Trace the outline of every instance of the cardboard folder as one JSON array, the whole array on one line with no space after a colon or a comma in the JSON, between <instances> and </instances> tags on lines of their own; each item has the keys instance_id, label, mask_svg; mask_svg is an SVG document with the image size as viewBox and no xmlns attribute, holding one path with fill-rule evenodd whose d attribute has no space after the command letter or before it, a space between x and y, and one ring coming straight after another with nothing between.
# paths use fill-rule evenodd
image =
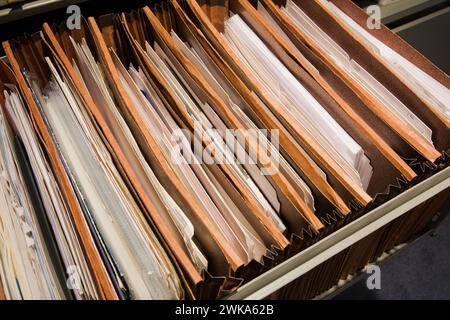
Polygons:
<instances>
[{"instance_id":1,"label":"cardboard folder","mask_svg":"<svg viewBox=\"0 0 450 320\"><path fill-rule=\"evenodd\" d=\"M302 172L307 179L314 185L319 188L321 193L330 201L343 212L348 212L348 206L342 203L342 197L348 199L352 196L356 198L362 203L368 203L370 197L361 189L350 185L353 184L343 177L343 173L340 172L341 181L347 187L341 187L339 197L335 191L331 191L329 185L320 178L318 172L312 168L308 166L308 162L299 145L304 145L307 151L311 151L310 155L316 157L325 157L321 154L317 153L313 154L314 150L317 151L312 143L304 139L301 131L295 131L295 128L291 127L289 132L282 130L286 125L277 126L277 120L271 112L275 113L276 110L280 110L276 104L256 86L255 81L251 79L231 52L227 46L222 40L221 36L195 1L187 1L189 6L186 10L192 20L204 34L219 53L225 58L230 66L239 77L245 81L250 90L256 91L267 106L271 107L271 111L254 109L254 111L265 125L267 127L280 129L280 145L285 151L288 157L292 159L292 164L297 166L299 172ZM333 186L343 186L335 175L339 169L335 167L331 167L327 161L317 162L326 173L333 172L328 177L331 181L336 182Z\"/></svg>"},{"instance_id":2,"label":"cardboard folder","mask_svg":"<svg viewBox=\"0 0 450 320\"><path fill-rule=\"evenodd\" d=\"M334 80L332 72L327 70L325 65L318 59L305 47L303 51L304 55L298 53L284 38L277 35L277 29L270 25L249 1L240 0L242 1L230 1L230 7L233 12L240 13L243 17L265 41L267 45L272 48L273 52L278 53L278 57L285 62L290 71L302 78L307 79L305 72L310 74L335 102L327 104L334 106L329 109L331 111L337 107L345 113L370 141L406 178L410 180L416 176L413 171L400 156L395 150L394 144L384 137L380 136L379 131L372 127L373 120L368 117L364 118L357 113L353 108L353 101L356 99L351 99L352 92L349 89L345 94L344 89L340 91L335 90L332 85ZM266 6L269 12L275 11L273 14L273 20L277 19L276 10L270 2L262 1L260 5ZM334 115L338 116L342 112L335 112Z\"/></svg>"},{"instance_id":3,"label":"cardboard folder","mask_svg":"<svg viewBox=\"0 0 450 320\"><path fill-rule=\"evenodd\" d=\"M326 108L338 121L364 148L365 152L370 152L370 158L375 170L384 172L388 169L391 173L385 176L386 180L379 182L378 186L373 184L369 187L368 194L373 197L376 193L383 192L388 183L394 183L399 175L403 175L410 180L416 176L413 171L400 156L397 152L398 146L394 138L389 144L374 131L379 127L371 128L372 120L368 117L363 119L356 111L352 110L352 106L331 88L328 81L334 80L329 77L324 80L322 69L320 73L314 68L308 68L308 64L298 59L302 59L289 51L289 46L282 41L282 37L277 37L276 30L270 28L247 1L230 1L230 12L236 13L242 16L246 22L250 24L253 29L290 69L323 104ZM207 29L208 19L195 1L186 1L189 5L185 11L190 13L192 20L197 22L198 28L203 30L205 35L209 35L210 43L216 43L218 50L227 51L226 46L217 30L211 28ZM329 173L329 178L333 185L348 202L350 200L348 188L345 188L345 181L341 182L335 176L331 168L325 164L324 170ZM236 64L234 68L238 73L241 68L240 76L244 79L249 77L242 71L242 67ZM417 153L409 153L403 157L413 157ZM360 124L357 127L353 126L355 122ZM251 79L247 83L251 88ZM361 197L354 197L361 202ZM348 91L352 95L352 90Z\"/></svg>"},{"instance_id":4,"label":"cardboard folder","mask_svg":"<svg viewBox=\"0 0 450 320\"><path fill-rule=\"evenodd\" d=\"M94 240L70 181L58 152L58 150L41 116L40 112L29 87L21 70L26 66L30 66L34 62L32 56L26 55L27 49L23 48L13 50L9 42L4 42L3 46L13 70L16 78L17 84L21 91L29 109L30 114L36 126L36 132L38 132L53 167L55 175L72 214L77 230L81 237L84 249L91 265L93 276L96 282L101 297L105 299L117 299L117 294L112 284ZM36 63L32 68L31 70L36 70L37 66Z\"/></svg>"},{"instance_id":5,"label":"cardboard folder","mask_svg":"<svg viewBox=\"0 0 450 320\"><path fill-rule=\"evenodd\" d=\"M432 162L440 157L442 151L448 149L448 129L448 124L435 114L430 107L425 104L403 83L393 74L391 68L372 54L365 45L356 41L349 28L336 19L324 5L321 1L293 1L343 48L350 54L352 59L356 61L376 78L380 83L384 85L402 102L433 130L433 139L436 149L421 138L408 130L394 118L383 112L379 105L373 101L359 83L351 79L345 74L329 59L321 51L306 33L292 25L271 1L265 1L268 5L272 4L273 11L278 13L279 18L287 25L298 40L310 46L313 51L318 55L339 78L349 86L375 115L381 119L421 155ZM358 12L350 1L338 1L341 7L353 8L350 13ZM386 29L382 29L384 34L393 34ZM402 47L407 47L410 53L413 49L406 44ZM283 5L285 1L274 3L277 5Z\"/></svg>"},{"instance_id":6,"label":"cardboard folder","mask_svg":"<svg viewBox=\"0 0 450 320\"><path fill-rule=\"evenodd\" d=\"M301 220L306 219L318 231L322 226L310 209L306 207L301 198L283 173L278 171L272 175L268 175L267 178L276 190L283 207L281 213L289 222L293 226L302 224ZM230 128L235 129L248 129L225 104L215 93L210 86L209 88L206 82L199 73L195 70L195 66L190 65L190 71L187 69L190 75L197 74L198 83L203 85L198 88L206 93L205 98L209 100L211 105L219 107L222 111L218 113L223 115L222 119L231 123ZM158 34L166 34L165 40L171 45L173 51L179 59L183 59L182 53L175 48L170 37L158 22L154 18L149 10L144 9L145 14L153 20L153 24L159 27ZM250 203L251 199L244 197L244 201L254 207L253 212L257 213L256 207ZM247 140L251 145L248 147L256 151L254 141ZM234 179L230 172L226 173L230 179ZM185 66L189 64L185 57ZM227 170L226 166L222 166L223 170ZM283 208L292 208L288 210L284 210ZM259 217L263 216L261 213Z\"/></svg>"},{"instance_id":7,"label":"cardboard folder","mask_svg":"<svg viewBox=\"0 0 450 320\"><path fill-rule=\"evenodd\" d=\"M236 281L228 277L230 270L235 272L245 264L237 260L233 260L233 251L226 248L227 242L222 239L221 241L211 242L209 235L214 233L218 234L212 225L206 225L206 229L202 231L202 224L208 221L204 213L203 218L195 218L196 215L201 213L201 210L191 198L183 197L188 201L196 206L192 211L191 217L197 219L196 228L209 255L210 263L210 271L216 276L227 277L227 283L223 286L233 287L232 283ZM95 49L98 53L101 62L109 73L111 84L118 97L118 102L126 96L126 92L121 87L120 83L114 80L116 72L112 65L112 61L99 29L93 19L89 19L89 24L84 34L72 34L72 36L79 39L84 36L89 39L91 44L96 43ZM198 281L200 276L196 270L192 267L192 263L181 260L179 264L181 271L185 274L188 286L198 296L212 297L216 295L222 285L219 277L215 278L207 283ZM58 48L59 43L55 42L58 37L61 43L67 47L65 51L69 54L70 52L68 42L68 31L61 30L56 36L48 27L44 26L44 30L49 38L50 43L54 46L56 51L63 62L66 58L63 55L63 51ZM92 111L100 125L104 128L104 132L116 155L120 152L120 149L116 150L117 146L114 145L114 136L108 133L108 128L101 116L94 108L95 104L93 104ZM129 119L133 121L141 121L138 116L133 116L133 107L129 102L122 105L125 114L129 113ZM169 178L164 177L161 164L152 159L152 164L156 164L158 172L163 181L170 178L174 179L173 173L168 168L166 171ZM147 149L149 154L153 158L158 151L156 144L153 144L153 149ZM173 255L176 260L182 259L183 251L180 259L179 252L175 252ZM173 234L166 234L168 242L173 241ZM270 240L279 247L282 247L287 241L279 243ZM130 170L125 172L131 180L133 172ZM223 248L224 255L221 255L221 249L219 249L219 243ZM225 254L229 254L229 261L224 260ZM146 194L138 192L138 196L146 197ZM150 139L152 137L146 132L142 133ZM135 125L131 124L137 128L144 128L144 126ZM70 71L70 65L66 63L65 66ZM133 183L137 186L139 182L136 179ZM179 192L184 196L188 192ZM76 75L73 71L71 76L75 77ZM271 238L270 236L262 235L266 238ZM146 144L142 148L149 148ZM159 161L165 161L161 157ZM160 227L156 224L156 230ZM119 96L120 92L124 97ZM86 94L87 100L90 98ZM164 213L156 211L160 214Z\"/></svg>"},{"instance_id":8,"label":"cardboard folder","mask_svg":"<svg viewBox=\"0 0 450 320\"><path fill-rule=\"evenodd\" d=\"M248 88L236 74L220 56L200 31L198 30L176 2L171 2L175 11L173 13L176 18L177 23L174 27L183 39L183 35L194 38L202 47L210 56L227 80L229 85L228 90L233 90L233 94L236 100L239 101L247 113L252 114L256 124L260 119L257 114L264 114L276 124L277 128L283 128L283 125L274 118L267 109L264 111L265 106L257 100ZM330 188L323 179L320 184L316 185L311 184L317 191L318 196L325 199L322 201L316 201L318 206L316 212L328 211L330 206L342 211L345 215L348 211L347 207L339 206L343 204L341 200L335 201L330 201L324 196ZM312 166L307 167L308 161L302 153L298 152L303 157L301 173L302 177L307 177L315 176L316 179L322 179L317 176L317 170ZM328 208L321 206L321 203L329 203ZM232 87L236 88L234 91Z\"/></svg>"}]
</instances>

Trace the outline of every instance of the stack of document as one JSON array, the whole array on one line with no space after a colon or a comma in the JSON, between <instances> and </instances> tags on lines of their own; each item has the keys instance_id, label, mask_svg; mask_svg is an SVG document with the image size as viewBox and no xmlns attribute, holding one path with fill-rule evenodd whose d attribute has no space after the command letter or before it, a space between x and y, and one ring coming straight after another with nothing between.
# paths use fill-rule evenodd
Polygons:
<instances>
[{"instance_id":1,"label":"stack of document","mask_svg":"<svg viewBox=\"0 0 450 320\"><path fill-rule=\"evenodd\" d=\"M118 281L124 278L131 296L138 298L175 298L181 295L178 281L164 251L157 241L154 234L144 220L143 215L127 189L108 153L86 112L77 102L77 98L62 79L50 60L46 58L53 73L54 81L49 82L43 93L41 104L45 115L52 129L57 143L60 147L61 154L64 159L76 185L79 189L80 196L85 201L88 212L102 238L104 244L108 250L110 257L117 265L117 272Z\"/></svg>"},{"instance_id":2,"label":"stack of document","mask_svg":"<svg viewBox=\"0 0 450 320\"><path fill-rule=\"evenodd\" d=\"M69 211L63 199L48 162L45 157L42 149L39 145L39 139L34 130L33 125L28 115L23 101L16 87L10 87L10 92L5 91L6 103L6 108L10 117L12 124L17 130L16 134L24 144L24 148L29 160L36 184L42 198L42 204L54 234L55 241L60 251L62 262L65 267L66 272L75 276L74 281L70 282L74 289L73 294L78 298L98 298L88 270L88 264L84 255L80 247L80 243ZM16 292L26 285L19 282L18 286L12 284L8 285L12 292ZM22 292L23 298L39 298L38 292L30 296ZM30 239L42 232L35 229L30 231Z\"/></svg>"},{"instance_id":3,"label":"stack of document","mask_svg":"<svg viewBox=\"0 0 450 320\"><path fill-rule=\"evenodd\" d=\"M450 123L450 89L446 87L392 49L378 39L358 24L335 5L332 2L324 1L340 21L348 25L362 41L369 45L375 54L392 67L396 75L400 78L426 102L433 108L440 112Z\"/></svg>"},{"instance_id":4,"label":"stack of document","mask_svg":"<svg viewBox=\"0 0 450 320\"><path fill-rule=\"evenodd\" d=\"M307 15L292 1L287 1L286 6L281 9L295 23L297 27L305 31L327 56L329 56L339 68L343 69L346 73L365 88L372 98L380 102L385 108L385 112L390 112L407 125L409 129L414 131L432 144L432 133L430 128L429 128L397 98L385 87L380 83L368 72L363 68L342 48L332 39Z\"/></svg>"},{"instance_id":5,"label":"stack of document","mask_svg":"<svg viewBox=\"0 0 450 320\"><path fill-rule=\"evenodd\" d=\"M305 131L309 133L309 139L316 139L319 145L338 163L353 180L367 190L372 174L372 168L369 160L362 149L325 110L320 104L301 84L252 31L238 15L235 15L225 22L225 35L228 40L233 51L241 58L241 62L249 64L250 68L260 80L259 84L272 94L286 109L289 116L296 120L297 125L303 127Z\"/></svg>"},{"instance_id":6,"label":"stack of document","mask_svg":"<svg viewBox=\"0 0 450 320\"><path fill-rule=\"evenodd\" d=\"M416 115L406 104L351 57L298 2L289 0L282 8L267 0L253 4L245 0L231 0L226 7L209 11L210 2L202 8L195 0L173 0L155 8L84 20L79 30L52 29L46 23L40 33L3 44L9 63L0 61L0 296L9 299L182 299L217 298L279 262L337 225L343 224L356 206L363 207L403 177L411 182L417 175L403 158L423 159L408 140L406 145L397 131L379 132L399 122L432 150L449 147L434 137L445 135L437 120ZM448 89L368 33L330 2L327 7L367 43L426 103L448 119ZM373 119L359 90L372 97L393 120L386 124ZM337 67L345 80L357 82L363 89L353 87L332 73Z\"/></svg>"},{"instance_id":7,"label":"stack of document","mask_svg":"<svg viewBox=\"0 0 450 320\"><path fill-rule=\"evenodd\" d=\"M38 211L40 208L33 207L31 197L27 189L27 182L19 169L20 163L19 157L15 153L15 136L11 128L7 123L6 117L3 110L0 115L1 130L0 135L0 146L1 150L0 163L1 172L0 195L0 203L1 207L0 214L1 223L0 234L0 243L2 250L0 265L0 274L3 284L5 295L8 299L59 299L64 297L64 290L60 285L55 269L50 261L52 256L45 240L45 229L41 227L44 222ZM5 92L6 103L10 106L14 104L20 104L19 98L16 92Z\"/></svg>"}]
</instances>

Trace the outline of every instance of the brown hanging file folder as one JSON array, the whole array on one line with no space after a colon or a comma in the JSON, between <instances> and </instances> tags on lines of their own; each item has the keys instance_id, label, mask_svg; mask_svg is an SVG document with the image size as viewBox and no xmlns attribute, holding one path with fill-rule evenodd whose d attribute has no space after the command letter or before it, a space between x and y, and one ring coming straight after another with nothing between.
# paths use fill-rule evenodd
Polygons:
<instances>
[{"instance_id":1,"label":"brown hanging file folder","mask_svg":"<svg viewBox=\"0 0 450 320\"><path fill-rule=\"evenodd\" d=\"M384 192L387 185L396 183L396 178L403 174L409 181L417 175L413 171L390 146L379 137L362 118L352 110L343 99L337 99L338 95L331 90L327 90L327 94L300 68L304 68L310 73L316 72L315 79L319 84L325 88L330 89L326 81L320 77L323 73L317 74L317 70L308 63L304 58L299 68L291 58L296 56L296 52L292 50L286 54L284 52L289 46L281 35L276 34L277 31L269 26L265 22L247 1L230 1L230 8L231 12L240 14L260 37L265 40L266 45L283 60L288 67L302 82L307 87L310 92L315 93L317 98L326 108L342 125L362 145L364 150L369 154L374 170L384 172L386 180L382 181L381 180L373 181L376 185L372 184L369 188L368 193L373 196L377 193ZM284 44L284 48L276 44L276 42ZM350 117L343 116L341 109ZM358 124L357 128L353 127L355 122ZM339 101L339 107L335 101Z\"/></svg>"},{"instance_id":2,"label":"brown hanging file folder","mask_svg":"<svg viewBox=\"0 0 450 320\"><path fill-rule=\"evenodd\" d=\"M409 180L413 179L417 175L395 151L395 144L386 139L386 134L382 138L376 129L371 127L373 120L369 118L364 118L355 111L351 103L345 99L348 96L337 91L329 84L333 82L332 75L326 76L331 73L320 67L317 57L312 64L313 52L307 60L306 55L307 52L303 51L304 55L295 50L300 46L293 47L283 36L279 35L276 27L272 25L246 0L230 1L230 8L232 12L241 14L247 23L249 23L258 34L273 51L282 60L292 73L299 77L308 78L303 74L307 71L336 102L330 105L338 105L343 112L346 113L353 122L370 141L399 171L399 172ZM272 5L270 2L262 1L258 5L270 7L266 10L269 12ZM339 117L338 112L334 112L335 118ZM336 109L332 107L330 111ZM271 18L275 20L276 16ZM346 126L347 129L352 126Z\"/></svg>"},{"instance_id":3,"label":"brown hanging file folder","mask_svg":"<svg viewBox=\"0 0 450 320\"><path fill-rule=\"evenodd\" d=\"M399 36L397 35L382 24L377 28L366 28L368 18L367 14L353 3L346 0L331 0L331 2L344 12L367 31L392 49L411 62L424 72L429 75L447 88L450 88L450 77L446 74ZM446 118L434 108L430 106L428 102L417 96L421 103L434 113L435 116L440 120L436 123L444 124L448 128L450 128L450 121ZM359 37L353 34L351 30L347 29L355 41L364 45L364 44ZM388 69L392 72L395 78L401 82L403 82L392 69L390 65L387 65ZM404 84L415 94L413 89L409 87L407 83ZM378 60L380 60L378 56L374 57ZM431 119L430 115L427 116Z\"/></svg>"},{"instance_id":4,"label":"brown hanging file folder","mask_svg":"<svg viewBox=\"0 0 450 320\"><path fill-rule=\"evenodd\" d=\"M442 125L446 126L440 118L436 117L430 108L424 106L414 93L394 75L386 64L376 59L365 46L355 41L347 27L335 19L324 5L318 1L294 1L302 10L345 50L349 53L350 57L356 61L382 84L388 88L398 99L406 105L423 121L433 130L433 139L437 149L445 150L448 139L444 138L446 134L442 129ZM388 125L420 154L432 163L440 156L440 152L423 138L410 130L390 113L385 112L379 103L373 100L368 92L333 62L306 33L292 24L285 14L281 13L278 8L274 8L285 25L289 27L299 40L309 45L313 50L358 96L368 108ZM284 4L284 1L277 4ZM265 3L270 4L267 0Z\"/></svg>"},{"instance_id":5,"label":"brown hanging file folder","mask_svg":"<svg viewBox=\"0 0 450 320\"><path fill-rule=\"evenodd\" d=\"M134 43L134 41L129 38L131 40L129 45L134 46L135 53L138 60L142 60L142 67L146 68L151 78L155 79L155 83L159 83L164 84L164 80L159 76L152 65L147 61L148 57L144 54L142 49L138 43ZM160 89L165 93L164 97L170 101L172 101L171 106L175 106L180 103L178 103L173 96L173 94L167 91L169 87L166 83L166 85L160 85ZM278 242L274 241L272 236L266 232L262 234L262 237L268 239L268 244L270 244L283 247L286 240L280 238L282 242ZM103 35L110 34L111 28L111 24L105 24L100 23L103 31ZM123 37L127 37L127 35L121 34L119 35L113 31L112 31L115 35L108 38L111 39L123 39ZM127 26L122 23L120 24L124 26L124 32L130 36ZM98 37L96 43L101 43L102 39ZM178 107L181 113L184 108L179 107ZM237 197L241 197L238 195L232 199L236 201ZM269 227L269 224L266 222L265 228ZM90 19L90 23L92 24L94 20ZM249 210L246 214L252 214ZM173 117L178 117L175 113ZM223 179L221 183L226 183ZM213 165L211 168L215 167L217 165ZM123 41L121 45L125 45ZM245 269L244 265L241 267ZM106 35L105 39L108 39Z\"/></svg>"},{"instance_id":6,"label":"brown hanging file folder","mask_svg":"<svg viewBox=\"0 0 450 320\"><path fill-rule=\"evenodd\" d=\"M285 149L288 155L297 160L292 163L308 165L308 162L300 149L296 147L300 143L312 156L321 158L324 161L318 161L318 163L325 172L330 173L327 178L334 182L333 187L347 185L340 188L341 192L340 196L344 196L348 201L351 197L350 194L363 204L368 203L371 198L359 187L351 186L352 183L339 168L332 163L331 159L325 160L326 155L322 153L314 143L305 139L301 130L292 126L288 126L290 130L289 134L284 135L282 127L287 124L284 122L280 129L280 144L281 148ZM211 23L198 4L194 1L187 1L188 7L191 13L190 17L202 31L215 48L227 61L239 77L246 80L246 85L258 95L270 109L271 112L282 112L278 105L258 87L254 78L252 79L249 72L241 64L225 42L223 38ZM344 212L348 212L348 209L336 195L336 191L331 191L327 185L315 170L304 168L303 172L314 185L321 186L321 190L328 199ZM261 119L266 127L278 128L274 122L272 115L266 111L254 110ZM296 138L296 142L288 141L291 134ZM284 121L288 119L285 115ZM303 171L300 167L299 172Z\"/></svg>"},{"instance_id":7,"label":"brown hanging file folder","mask_svg":"<svg viewBox=\"0 0 450 320\"><path fill-rule=\"evenodd\" d=\"M117 299L117 295L97 249L90 232L84 216L65 170L57 149L51 136L41 115L37 105L23 75L9 42L4 42L3 46L13 70L19 87L29 108L30 115L33 120L42 142L46 149L62 192L70 208L77 230L81 236L82 241L88 260L91 265L94 278L97 284L100 296L105 299ZM30 62L33 59L23 60Z\"/></svg>"}]
</instances>

